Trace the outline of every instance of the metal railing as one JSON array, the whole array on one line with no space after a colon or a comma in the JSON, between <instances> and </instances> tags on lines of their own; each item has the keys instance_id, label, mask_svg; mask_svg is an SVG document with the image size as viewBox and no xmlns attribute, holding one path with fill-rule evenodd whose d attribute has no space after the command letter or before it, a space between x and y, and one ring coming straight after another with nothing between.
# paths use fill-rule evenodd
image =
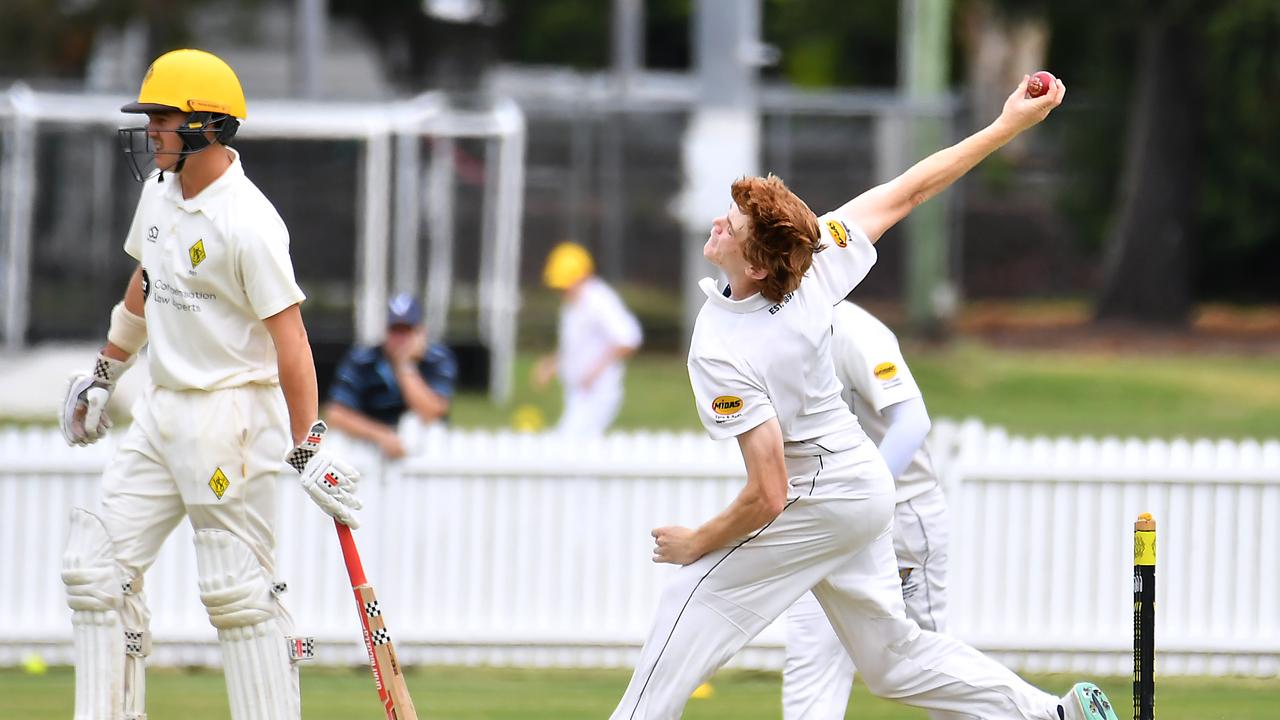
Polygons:
<instances>
[{"instance_id":1,"label":"metal railing","mask_svg":"<svg viewBox=\"0 0 1280 720\"><path fill-rule=\"evenodd\" d=\"M354 325L357 342L374 343L383 337L387 288L423 294L428 316L442 333L450 302L453 276L452 249L458 241L451 218L453 185L451 142L460 139L484 139L486 176L481 206L478 334L491 353L489 388L496 401L509 398L514 367L524 186L525 118L517 103L500 97L487 109L468 110L452 107L441 94L429 93L413 99L382 103L340 103L281 99L256 101L239 135L240 139L293 141L350 140L361 144L356 195L350 203L359 209L354 267L356 292ZM41 127L82 128L88 137L107 138L116 127L139 124L137 117L118 113L126 97L100 94L35 92L19 82L0 94L0 283L0 333L5 351L22 349L30 320L32 287L31 266L39 166L44 162L36 139ZM427 277L417 277L419 236L428 235L430 260ZM442 140L429 154L433 172L423 179L422 139ZM111 191L103 183L85 182L84 193L94 199Z\"/></svg>"}]
</instances>

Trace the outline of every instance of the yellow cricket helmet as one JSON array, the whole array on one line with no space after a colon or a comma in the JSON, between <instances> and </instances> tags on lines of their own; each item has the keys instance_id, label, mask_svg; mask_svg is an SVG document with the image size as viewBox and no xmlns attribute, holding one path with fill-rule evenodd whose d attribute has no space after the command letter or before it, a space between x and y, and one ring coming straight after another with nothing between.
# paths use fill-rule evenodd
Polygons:
<instances>
[{"instance_id":1,"label":"yellow cricket helmet","mask_svg":"<svg viewBox=\"0 0 1280 720\"><path fill-rule=\"evenodd\" d=\"M558 290L566 290L594 273L594 264L590 253L581 245L571 242L562 242L554 248L548 257L543 274L544 282L548 287Z\"/></svg>"},{"instance_id":2,"label":"yellow cricket helmet","mask_svg":"<svg viewBox=\"0 0 1280 720\"><path fill-rule=\"evenodd\" d=\"M121 128L118 132L121 147L134 178L140 182L151 176L149 168L159 154L179 156L171 170L179 173L188 157L209 147L215 141L227 146L234 137L241 121L247 116L244 94L236 74L224 61L212 54L200 50L183 49L169 52L156 59L145 74L137 100L122 107L124 113L185 112L187 117L175 131L182 142L182 150L159 153L148 140L148 127Z\"/></svg>"},{"instance_id":3,"label":"yellow cricket helmet","mask_svg":"<svg viewBox=\"0 0 1280 720\"><path fill-rule=\"evenodd\" d=\"M237 76L228 64L211 53L193 49L181 49L166 53L155 60L145 74L137 100L122 107L121 111L127 113L142 113L175 109L187 112L207 112L217 115L227 115L243 120L247 115L245 97Z\"/></svg>"}]
</instances>

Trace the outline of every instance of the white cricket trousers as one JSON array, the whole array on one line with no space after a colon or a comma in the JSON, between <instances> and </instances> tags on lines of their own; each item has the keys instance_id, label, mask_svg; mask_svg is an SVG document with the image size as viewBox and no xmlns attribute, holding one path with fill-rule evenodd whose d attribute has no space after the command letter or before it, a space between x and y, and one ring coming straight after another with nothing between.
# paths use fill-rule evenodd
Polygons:
<instances>
[{"instance_id":1,"label":"white cricket trousers","mask_svg":"<svg viewBox=\"0 0 1280 720\"><path fill-rule=\"evenodd\" d=\"M270 577L274 577L274 538L272 523L275 512L276 481L291 445L287 409L279 386L248 385L214 392L169 390L151 386L133 407L134 421L104 473L101 518L115 546L119 568L137 583L154 562L164 541L185 515L194 529L221 529L234 534L247 544ZM125 596L125 615L145 628L150 620L143 592ZM277 600L278 616L286 633L291 632L291 619Z\"/></svg>"},{"instance_id":2,"label":"white cricket trousers","mask_svg":"<svg viewBox=\"0 0 1280 720\"><path fill-rule=\"evenodd\" d=\"M784 720L839 720L845 717L855 670L853 662L813 594L807 592L786 611L785 662L783 672L782 702ZM947 632L946 574L949 531L946 500L940 486L895 505L893 543L907 617L924 629L943 633Z\"/></svg>"},{"instance_id":3,"label":"white cricket trousers","mask_svg":"<svg viewBox=\"0 0 1280 720\"><path fill-rule=\"evenodd\" d=\"M820 456L786 458L792 494L797 494L774 521L730 546L719 549L676 571L664 589L653 625L626 693L612 718L653 720L678 718L692 692L717 669L811 588L872 692L910 705L985 720L1057 720L1058 699L1029 685L1007 669L968 646L948 636L922 630L905 615L891 533L895 489L886 465L873 444L865 441L852 450Z\"/></svg>"},{"instance_id":4,"label":"white cricket trousers","mask_svg":"<svg viewBox=\"0 0 1280 720\"><path fill-rule=\"evenodd\" d=\"M576 437L594 437L604 434L616 418L623 400L623 384L619 373L615 381L611 381L614 373L606 373L589 389L569 389L564 392L564 407L556 428L556 432Z\"/></svg>"}]
</instances>

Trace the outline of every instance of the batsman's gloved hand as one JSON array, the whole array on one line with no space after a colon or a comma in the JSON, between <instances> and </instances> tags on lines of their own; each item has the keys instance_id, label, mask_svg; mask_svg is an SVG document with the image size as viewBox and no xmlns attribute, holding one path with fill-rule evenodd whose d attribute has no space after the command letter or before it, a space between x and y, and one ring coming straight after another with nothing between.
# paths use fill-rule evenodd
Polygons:
<instances>
[{"instance_id":1,"label":"batsman's gloved hand","mask_svg":"<svg viewBox=\"0 0 1280 720\"><path fill-rule=\"evenodd\" d=\"M301 476L301 486L323 511L354 530L359 524L355 514L362 506L355 493L360 474L344 462L320 450L320 444L328 426L318 419L312 426L303 442L290 452L286 460Z\"/></svg>"},{"instance_id":2,"label":"batsman's gloved hand","mask_svg":"<svg viewBox=\"0 0 1280 720\"><path fill-rule=\"evenodd\" d=\"M70 376L60 417L60 428L68 444L84 446L94 443L106 434L112 423L105 409L108 400L117 380L129 366L129 362L114 359L98 353L92 373L75 373Z\"/></svg>"}]
</instances>

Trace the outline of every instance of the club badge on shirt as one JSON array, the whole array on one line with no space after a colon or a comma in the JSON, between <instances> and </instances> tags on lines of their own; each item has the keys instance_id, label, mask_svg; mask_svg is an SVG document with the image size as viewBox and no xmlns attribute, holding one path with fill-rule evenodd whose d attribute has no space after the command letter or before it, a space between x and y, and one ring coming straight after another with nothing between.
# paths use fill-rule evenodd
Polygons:
<instances>
[{"instance_id":1,"label":"club badge on shirt","mask_svg":"<svg viewBox=\"0 0 1280 720\"><path fill-rule=\"evenodd\" d=\"M230 485L230 481L220 467L218 466L208 482L209 487L214 493L216 497L220 500Z\"/></svg>"},{"instance_id":2,"label":"club badge on shirt","mask_svg":"<svg viewBox=\"0 0 1280 720\"><path fill-rule=\"evenodd\" d=\"M207 256L202 238L189 248L189 255L191 263L192 272L199 264L205 260Z\"/></svg>"}]
</instances>

